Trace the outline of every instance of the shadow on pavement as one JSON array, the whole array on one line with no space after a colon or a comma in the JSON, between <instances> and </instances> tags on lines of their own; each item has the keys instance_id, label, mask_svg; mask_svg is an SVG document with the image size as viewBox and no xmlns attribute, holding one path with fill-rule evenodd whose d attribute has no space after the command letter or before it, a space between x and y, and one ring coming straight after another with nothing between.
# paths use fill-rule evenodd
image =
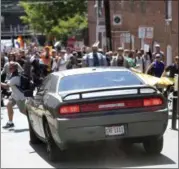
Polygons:
<instances>
[{"instance_id":1,"label":"shadow on pavement","mask_svg":"<svg viewBox=\"0 0 179 169\"><path fill-rule=\"evenodd\" d=\"M26 132L30 130L28 128L26 129L9 129L9 131L12 131L16 133Z\"/></svg>"},{"instance_id":2,"label":"shadow on pavement","mask_svg":"<svg viewBox=\"0 0 179 169\"><path fill-rule=\"evenodd\" d=\"M46 151L45 144L33 145L31 145L32 147L35 151L37 153L46 161L52 166L56 168L79 167L101 168L126 167L135 167L148 166L146 167L157 165L176 164L174 161L162 154L157 156L150 156L146 154L143 148L140 144L134 144L131 148L127 150L120 148L119 148L114 144L112 145L108 143L104 144L106 145L95 145L86 147L74 148L66 151L64 155L65 155L66 159L65 161L55 163L49 162Z\"/></svg>"}]
</instances>

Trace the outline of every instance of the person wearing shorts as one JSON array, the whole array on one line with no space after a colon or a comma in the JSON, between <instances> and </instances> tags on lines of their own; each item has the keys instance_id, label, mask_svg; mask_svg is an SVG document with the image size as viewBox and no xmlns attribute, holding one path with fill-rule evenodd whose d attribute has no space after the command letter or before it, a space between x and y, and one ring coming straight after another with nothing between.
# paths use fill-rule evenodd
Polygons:
<instances>
[{"instance_id":1,"label":"person wearing shorts","mask_svg":"<svg viewBox=\"0 0 179 169\"><path fill-rule=\"evenodd\" d=\"M25 98L23 93L19 90L17 86L20 86L20 76L18 74L18 66L16 62L10 62L9 70L11 74L11 76L10 80L6 83L1 83L1 87L6 89L11 88L12 92L12 93L9 99L7 106L8 116L9 120L3 128L5 128L5 129L14 127L13 118L14 110L13 112L13 107L16 103L21 113L25 114Z\"/></svg>"},{"instance_id":2,"label":"person wearing shorts","mask_svg":"<svg viewBox=\"0 0 179 169\"><path fill-rule=\"evenodd\" d=\"M11 102L12 106L18 105L17 106L19 109L21 113L25 114L25 100L19 100L17 101L11 97L9 98L9 102Z\"/></svg>"}]
</instances>

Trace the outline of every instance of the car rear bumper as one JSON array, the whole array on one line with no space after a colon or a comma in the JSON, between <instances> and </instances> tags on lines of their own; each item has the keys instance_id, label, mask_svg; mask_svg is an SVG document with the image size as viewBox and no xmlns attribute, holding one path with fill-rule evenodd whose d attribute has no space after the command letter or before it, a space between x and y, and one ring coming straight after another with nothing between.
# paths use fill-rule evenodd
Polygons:
<instances>
[{"instance_id":1,"label":"car rear bumper","mask_svg":"<svg viewBox=\"0 0 179 169\"><path fill-rule=\"evenodd\" d=\"M168 109L163 109L165 110L154 112L141 113L127 114L123 115L125 114L112 115L92 117L78 118L68 119L70 118L59 118L57 119L56 128L58 132L56 136L56 142L62 145L67 145L71 143L88 142L92 141L118 139L125 138L142 137L158 135L163 135L166 129L168 122ZM125 134L120 136L121 135L115 136L106 136L105 131L105 127L110 126L115 126L125 125Z\"/></svg>"}]
</instances>

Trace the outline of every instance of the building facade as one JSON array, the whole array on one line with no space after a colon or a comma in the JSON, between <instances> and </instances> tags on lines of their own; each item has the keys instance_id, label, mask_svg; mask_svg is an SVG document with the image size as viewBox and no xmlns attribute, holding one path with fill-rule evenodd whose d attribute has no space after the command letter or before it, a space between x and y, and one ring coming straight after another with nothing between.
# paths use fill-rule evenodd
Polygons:
<instances>
[{"instance_id":1,"label":"building facade","mask_svg":"<svg viewBox=\"0 0 179 169\"><path fill-rule=\"evenodd\" d=\"M112 42L113 50L116 50L119 46L123 46L125 48L132 48L136 49L145 48L149 46L153 50L156 43L160 44L161 50L165 53L167 62L172 62L171 57L172 56L178 55L178 0L159 0L161 1L153 0L110 0L110 8L111 26ZM94 0L90 0L92 1L88 1L88 8L89 40L89 44L93 44L96 40L100 40L100 47L105 48L105 34L104 11L101 16L97 15L98 7L98 3ZM102 11L104 10L101 4Z\"/></svg>"},{"instance_id":2,"label":"building facade","mask_svg":"<svg viewBox=\"0 0 179 169\"><path fill-rule=\"evenodd\" d=\"M19 0L2 0L1 3L1 38L9 39L10 38L13 36L24 35L22 34L26 31L24 30L28 30L28 27L22 23L21 19L19 18L24 15L25 15L25 13L23 9L19 6Z\"/></svg>"}]
</instances>

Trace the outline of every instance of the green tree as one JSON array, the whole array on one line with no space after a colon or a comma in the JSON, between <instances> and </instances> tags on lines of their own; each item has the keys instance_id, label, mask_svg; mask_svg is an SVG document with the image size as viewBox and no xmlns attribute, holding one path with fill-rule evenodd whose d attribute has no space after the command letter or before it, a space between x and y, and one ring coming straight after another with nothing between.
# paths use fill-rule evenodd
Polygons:
<instances>
[{"instance_id":1,"label":"green tree","mask_svg":"<svg viewBox=\"0 0 179 169\"><path fill-rule=\"evenodd\" d=\"M58 25L54 26L52 30L52 34L54 34L59 35L57 36L61 38L64 37L68 37L76 35L81 31L87 27L87 20L85 16L81 16L80 14L76 14L74 17L70 17L65 20L63 20L59 19Z\"/></svg>"},{"instance_id":2,"label":"green tree","mask_svg":"<svg viewBox=\"0 0 179 169\"><path fill-rule=\"evenodd\" d=\"M87 1L85 0L52 0L54 1L47 0L42 2L41 0L31 1L25 0L20 2L20 5L24 8L26 15L21 17L24 23L28 24L34 30L38 32L42 33L48 37L53 35L54 36L62 37L63 36L67 36L67 34L72 34L73 31L78 31L88 26L87 25L86 13L87 9Z\"/></svg>"}]
</instances>

